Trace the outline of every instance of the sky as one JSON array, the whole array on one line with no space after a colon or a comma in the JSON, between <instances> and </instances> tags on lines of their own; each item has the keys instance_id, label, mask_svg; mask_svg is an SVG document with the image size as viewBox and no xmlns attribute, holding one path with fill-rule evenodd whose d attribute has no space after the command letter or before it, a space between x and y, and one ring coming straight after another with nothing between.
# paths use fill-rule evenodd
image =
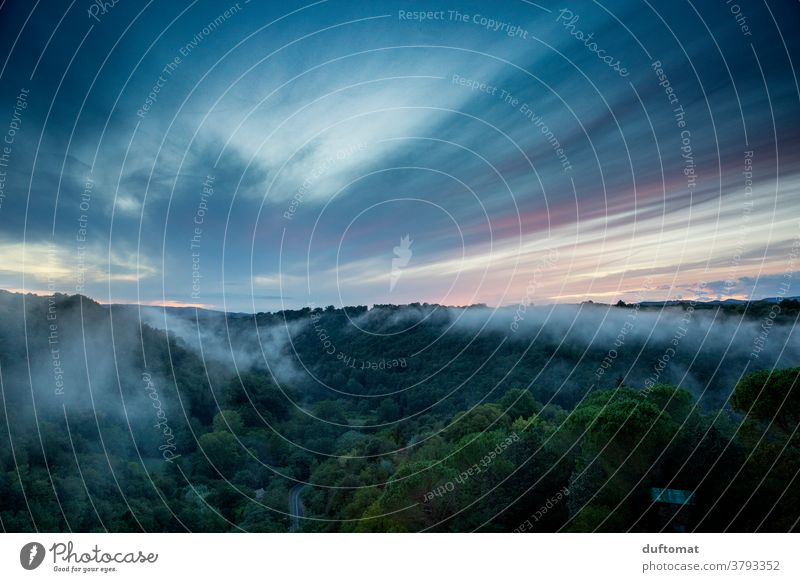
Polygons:
<instances>
[{"instance_id":1,"label":"sky","mask_svg":"<svg viewBox=\"0 0 800 582\"><path fill-rule=\"evenodd\" d=\"M795 273L800 245L800 90L793 63L800 62L800 5L796 2L499 2L226 2L4 1L0 13L0 289L40 293L83 293L101 302L198 306L248 312L316 306L419 303L506 305L559 303L800 296L800 278Z\"/></svg>"}]
</instances>

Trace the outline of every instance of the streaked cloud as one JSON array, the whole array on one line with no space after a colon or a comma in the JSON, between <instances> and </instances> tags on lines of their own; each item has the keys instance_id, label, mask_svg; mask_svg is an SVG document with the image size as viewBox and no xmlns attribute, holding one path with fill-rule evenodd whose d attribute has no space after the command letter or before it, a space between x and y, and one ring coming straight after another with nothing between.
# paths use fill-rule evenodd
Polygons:
<instances>
[{"instance_id":1,"label":"streaked cloud","mask_svg":"<svg viewBox=\"0 0 800 582\"><path fill-rule=\"evenodd\" d=\"M459 12L483 15L509 27L496 31L471 21L410 22L397 18L408 2L379 2L361 6L328 1L281 18L296 7L249 2L180 58L144 117L136 114L166 66L219 12L219 5L201 1L164 29L185 7L159 7L133 20L140 9L120 4L79 44L76 31L87 31L85 15L70 12L38 58L61 14L38 14L20 41L4 72L0 111L8 111L21 86L31 93L7 173L1 210L0 285L16 289L75 288L78 223L86 218L85 290L102 300L266 310L316 305L414 302L513 304L525 297L536 271L535 303L639 298L664 299L693 293L716 298L772 295L793 254L800 213L800 99L789 61L800 41L784 30L785 47L775 41L775 24L764 10L746 43L724 6L637 6L622 2L567 6L604 50L620 59L631 74L622 78L556 21L557 13L523 2L491 6L481 2L461 2ZM392 287L392 250L406 234L414 240L413 255ZM11 3L0 8L4 29L22 26L28 9ZM660 60L685 115L680 126L671 98L652 68ZM773 7L778 23L797 21L798 6ZM685 174L689 144L696 185ZM751 176L745 176L745 152L753 152ZM81 205L87 179L92 183L90 200ZM558 260L539 266L548 252L557 252ZM682 22L670 31L661 19ZM505 35L514 26L528 34Z\"/></svg>"}]
</instances>

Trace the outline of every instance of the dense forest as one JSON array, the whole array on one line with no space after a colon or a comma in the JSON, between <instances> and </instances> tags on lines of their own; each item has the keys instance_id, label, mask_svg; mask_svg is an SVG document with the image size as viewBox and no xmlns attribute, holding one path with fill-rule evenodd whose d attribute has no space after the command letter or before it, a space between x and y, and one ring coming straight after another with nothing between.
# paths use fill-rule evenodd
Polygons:
<instances>
[{"instance_id":1,"label":"dense forest","mask_svg":"<svg viewBox=\"0 0 800 582\"><path fill-rule=\"evenodd\" d=\"M598 304L456 308L425 304L308 308L274 313L228 314L213 311L101 305L84 296L36 296L0 292L0 525L4 531L263 531L354 532L471 531L797 531L800 518L800 387L800 341L795 329L800 303L792 299L743 303Z\"/></svg>"}]
</instances>

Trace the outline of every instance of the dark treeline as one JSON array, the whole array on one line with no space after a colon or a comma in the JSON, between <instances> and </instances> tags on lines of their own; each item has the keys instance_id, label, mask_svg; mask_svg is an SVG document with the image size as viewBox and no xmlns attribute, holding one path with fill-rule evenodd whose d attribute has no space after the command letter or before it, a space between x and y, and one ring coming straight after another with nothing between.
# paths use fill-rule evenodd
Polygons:
<instances>
[{"instance_id":1,"label":"dark treeline","mask_svg":"<svg viewBox=\"0 0 800 582\"><path fill-rule=\"evenodd\" d=\"M299 521L302 531L640 531L677 530L784 531L796 529L800 511L800 456L798 449L800 349L794 328L800 306L796 300L742 304L597 305L457 309L425 304L306 309L254 315L102 305L81 296L36 297L2 292L0 296L0 525L6 531L289 531L289 492L298 490L306 518Z\"/></svg>"}]
</instances>

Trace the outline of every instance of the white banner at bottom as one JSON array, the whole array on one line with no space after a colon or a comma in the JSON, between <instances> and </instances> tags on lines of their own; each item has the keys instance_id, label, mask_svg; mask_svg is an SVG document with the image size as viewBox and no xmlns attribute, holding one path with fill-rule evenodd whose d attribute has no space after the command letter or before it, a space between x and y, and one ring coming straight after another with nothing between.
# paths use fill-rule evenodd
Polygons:
<instances>
[{"instance_id":1,"label":"white banner at bottom","mask_svg":"<svg viewBox=\"0 0 800 582\"><path fill-rule=\"evenodd\" d=\"M127 581L184 579L188 581L221 580L322 580L326 582L463 580L578 579L647 580L800 580L800 538L788 534L338 534L0 534L0 580L34 580Z\"/></svg>"}]
</instances>

